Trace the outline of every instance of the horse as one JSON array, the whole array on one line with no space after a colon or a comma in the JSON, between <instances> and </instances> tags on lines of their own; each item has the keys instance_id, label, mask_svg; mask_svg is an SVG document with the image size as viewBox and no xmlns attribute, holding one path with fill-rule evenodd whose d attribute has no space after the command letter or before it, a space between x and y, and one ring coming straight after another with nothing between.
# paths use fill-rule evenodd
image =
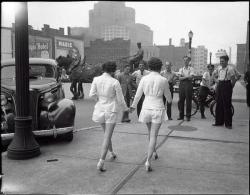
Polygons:
<instances>
[{"instance_id":1,"label":"horse","mask_svg":"<svg viewBox=\"0 0 250 195\"><path fill-rule=\"evenodd\" d=\"M70 74L70 79L72 83L70 89L73 95L73 99L83 98L84 96L83 90L82 83L90 83L92 82L94 77L102 74L102 67L99 65L90 65L85 62L85 59L81 60L81 58L76 58L76 59L69 57L60 56L56 59L60 68L62 68L63 67L66 71L69 76ZM78 89L76 86L78 82Z\"/></svg>"}]
</instances>

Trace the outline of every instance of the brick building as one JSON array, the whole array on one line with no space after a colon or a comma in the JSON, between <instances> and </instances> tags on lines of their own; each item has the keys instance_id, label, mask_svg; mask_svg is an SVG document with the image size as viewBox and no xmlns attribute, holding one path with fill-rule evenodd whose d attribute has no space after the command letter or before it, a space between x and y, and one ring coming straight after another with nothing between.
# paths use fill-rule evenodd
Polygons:
<instances>
[{"instance_id":1,"label":"brick building","mask_svg":"<svg viewBox=\"0 0 250 195\"><path fill-rule=\"evenodd\" d=\"M64 35L64 28L55 29L51 28L46 23L42 29L43 30L34 30L32 26L28 26L29 38L29 56L32 57L50 58L54 59L61 55L66 57L73 49L78 50L81 56L84 56L84 43L82 38L73 37L73 36ZM16 25L12 24L12 28L5 27L1 27L1 59L14 58L15 56L15 26Z\"/></svg>"},{"instance_id":2,"label":"brick building","mask_svg":"<svg viewBox=\"0 0 250 195\"><path fill-rule=\"evenodd\" d=\"M85 48L86 62L90 64L101 64L107 61L108 61L112 60L117 62L118 68L119 69L123 69L123 66L128 63L128 60L124 59L125 60L121 60L121 58L128 57L130 54L130 41L128 40L124 40L120 38L119 38L109 41L104 41L103 39L99 39L90 42L90 46Z\"/></svg>"}]
</instances>

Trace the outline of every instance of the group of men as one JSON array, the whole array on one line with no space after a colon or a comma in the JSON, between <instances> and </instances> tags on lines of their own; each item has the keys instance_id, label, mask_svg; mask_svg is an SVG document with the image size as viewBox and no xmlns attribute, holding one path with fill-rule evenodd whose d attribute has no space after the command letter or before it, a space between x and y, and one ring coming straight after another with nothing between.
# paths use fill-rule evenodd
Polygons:
<instances>
[{"instance_id":1,"label":"group of men","mask_svg":"<svg viewBox=\"0 0 250 195\"><path fill-rule=\"evenodd\" d=\"M214 65L210 64L207 67L207 71L203 75L199 90L200 108L201 118L205 119L205 102L209 93L216 92L216 100L217 104L215 113L216 115L214 126L221 126L225 124L226 128L231 129L232 127L232 111L231 109L233 88L236 82L240 77L239 72L235 68L228 64L229 58L226 53L220 57L220 64L215 70ZM161 75L167 79L169 83L169 88L173 99L174 87L177 80L180 80L179 89L179 99L178 104L179 116L176 120L184 120L185 115L187 122L191 120L192 97L193 89L193 79L195 75L194 69L191 65L191 59L188 55L183 57L184 63L184 67L180 68L178 73L171 70L172 65L171 62L166 61L165 69L161 71ZM130 101L133 95L132 91L137 88L140 81L143 76L147 75L150 71L145 69L146 66L145 61L142 60L143 56L143 51L141 48L141 44L139 44L136 58L132 59L129 64L125 66L124 71L117 76L122 88L124 97L128 106L130 105ZM167 112L168 120L172 120L171 109L171 104L167 102L165 98L163 98L164 104L167 104ZM130 122L129 116L128 112L124 112L122 118L122 122ZM137 107L137 115L139 116L144 97L143 95ZM138 67L133 65L133 63L140 61ZM131 73L131 68L135 68L138 69ZM141 56L138 58L139 53ZM186 110L184 108L186 104Z\"/></svg>"}]
</instances>

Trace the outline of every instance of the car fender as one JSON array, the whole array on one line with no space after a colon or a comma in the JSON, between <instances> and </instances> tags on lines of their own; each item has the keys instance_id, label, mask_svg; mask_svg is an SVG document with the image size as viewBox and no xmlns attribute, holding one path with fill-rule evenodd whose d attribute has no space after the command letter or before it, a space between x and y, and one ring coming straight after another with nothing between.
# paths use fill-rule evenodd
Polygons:
<instances>
[{"instance_id":1,"label":"car fender","mask_svg":"<svg viewBox=\"0 0 250 195\"><path fill-rule=\"evenodd\" d=\"M74 126L74 121L75 117L76 109L74 102L72 100L64 98L65 99L60 100L57 102L51 103L48 108L49 112L48 113L48 117L52 124L55 125L56 128L60 128L65 127Z\"/></svg>"}]
</instances>

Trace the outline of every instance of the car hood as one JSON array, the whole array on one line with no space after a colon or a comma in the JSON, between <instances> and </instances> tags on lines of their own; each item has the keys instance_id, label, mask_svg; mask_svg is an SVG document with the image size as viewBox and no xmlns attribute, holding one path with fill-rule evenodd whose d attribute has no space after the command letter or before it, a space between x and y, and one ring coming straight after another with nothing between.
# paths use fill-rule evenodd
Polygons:
<instances>
[{"instance_id":1,"label":"car hood","mask_svg":"<svg viewBox=\"0 0 250 195\"><path fill-rule=\"evenodd\" d=\"M31 79L29 80L30 88L31 89L39 90L43 90L49 88L50 88L57 85L56 79L54 78L48 78L40 77L42 78L37 78ZM2 79L1 82L1 86L2 86L9 89L15 90L16 88L16 80L14 79L9 78L7 79Z\"/></svg>"}]
</instances>

